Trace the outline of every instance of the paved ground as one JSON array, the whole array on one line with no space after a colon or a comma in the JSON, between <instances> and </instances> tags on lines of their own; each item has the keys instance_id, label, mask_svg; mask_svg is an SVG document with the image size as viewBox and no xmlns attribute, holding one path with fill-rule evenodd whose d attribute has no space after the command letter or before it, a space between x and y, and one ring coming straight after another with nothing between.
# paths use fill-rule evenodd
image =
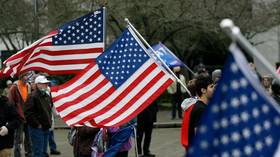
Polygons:
<instances>
[{"instance_id":1,"label":"paved ground","mask_svg":"<svg viewBox=\"0 0 280 157\"><path fill-rule=\"evenodd\" d=\"M151 151L151 152L157 155L157 157L180 157L184 156L184 150L180 144L180 128L155 128L152 136ZM58 149L63 153L59 156L61 157L73 157L72 148L67 142L66 138L68 131L67 129L56 129L55 132L55 136L58 147ZM181 120L182 119L179 119L171 120L171 113L170 111L162 110L164 111L159 111L157 115L158 122L156 123L164 127L165 125L163 124L180 124ZM63 121L58 117L56 117L55 122L56 127L59 128L63 128L67 127ZM134 148L129 152L129 157L135 157L135 153Z\"/></svg>"},{"instance_id":2,"label":"paved ground","mask_svg":"<svg viewBox=\"0 0 280 157\"><path fill-rule=\"evenodd\" d=\"M152 139L151 148L151 152L157 155L157 157L183 157L184 155L184 150L180 144L180 128L181 119L179 119L171 120L171 112L169 111L164 110L158 112L157 117L158 121L156 126L160 126L162 128L155 128L153 132ZM56 157L73 157L73 153L72 146L69 145L67 139L68 128L66 124L58 117L56 117L55 120L55 137L58 148L61 152L62 154ZM135 157L135 152L134 147L129 153L129 157ZM165 128L166 126L170 128ZM177 127L178 128L173 128L173 127ZM56 156L51 156L54 157Z\"/></svg>"},{"instance_id":3,"label":"paved ground","mask_svg":"<svg viewBox=\"0 0 280 157\"><path fill-rule=\"evenodd\" d=\"M180 128L168 128L166 129L154 129L151 146L151 151L157 155L157 157L183 157L184 151L182 147L180 145ZM56 140L58 147L62 154L58 157L73 157L72 148L67 142L66 138L68 130L62 129L59 129L55 131ZM129 157L135 157L135 153L134 148L129 152Z\"/></svg>"}]
</instances>

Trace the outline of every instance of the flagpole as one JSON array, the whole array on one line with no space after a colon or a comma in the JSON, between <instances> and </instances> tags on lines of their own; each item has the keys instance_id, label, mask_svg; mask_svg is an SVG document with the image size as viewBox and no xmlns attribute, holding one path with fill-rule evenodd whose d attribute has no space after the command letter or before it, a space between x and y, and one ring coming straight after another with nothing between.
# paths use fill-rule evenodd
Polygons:
<instances>
[{"instance_id":1,"label":"flagpole","mask_svg":"<svg viewBox=\"0 0 280 157\"><path fill-rule=\"evenodd\" d=\"M107 43L106 40L107 42L106 37L107 33L106 32L107 29L105 28L106 24L106 9L105 4L104 2L103 10L104 14L103 12L103 35L104 47L104 51L105 49L107 44L105 43Z\"/></svg>"},{"instance_id":2,"label":"flagpole","mask_svg":"<svg viewBox=\"0 0 280 157\"><path fill-rule=\"evenodd\" d=\"M188 89L181 81L174 73L166 64L158 55L153 49L142 36L134 27L126 17L125 20L127 23L133 30L144 43L144 45L145 43L147 47L148 45L148 48L152 50L152 51L160 61L165 67L172 76L180 83L182 87L186 90L190 97L192 96L190 91Z\"/></svg>"},{"instance_id":3,"label":"flagpole","mask_svg":"<svg viewBox=\"0 0 280 157\"><path fill-rule=\"evenodd\" d=\"M138 157L140 156L138 156L138 152L137 139L137 131L135 126L133 126L134 133L134 137L135 145L134 143L135 147L135 156Z\"/></svg>"},{"instance_id":4,"label":"flagpole","mask_svg":"<svg viewBox=\"0 0 280 157\"><path fill-rule=\"evenodd\" d=\"M256 58L260 63L262 63L266 70L268 70L280 84L280 78L278 74L276 72L273 67L261 54L256 48L251 45L248 41L242 34L240 30L237 26L235 26L232 20L228 19L224 19L220 24L220 26L231 39L236 42L252 56Z\"/></svg>"}]
</instances>

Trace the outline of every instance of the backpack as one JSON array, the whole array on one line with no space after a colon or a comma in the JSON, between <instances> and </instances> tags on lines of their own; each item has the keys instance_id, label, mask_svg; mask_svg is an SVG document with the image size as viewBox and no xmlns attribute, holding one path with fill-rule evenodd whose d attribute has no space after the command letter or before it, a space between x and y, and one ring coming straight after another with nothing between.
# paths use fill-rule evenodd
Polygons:
<instances>
[{"instance_id":1,"label":"backpack","mask_svg":"<svg viewBox=\"0 0 280 157\"><path fill-rule=\"evenodd\" d=\"M67 140L68 138L68 142L72 147L76 139L77 133L78 132L77 128L73 127L71 127L70 131L68 133Z\"/></svg>"}]
</instances>

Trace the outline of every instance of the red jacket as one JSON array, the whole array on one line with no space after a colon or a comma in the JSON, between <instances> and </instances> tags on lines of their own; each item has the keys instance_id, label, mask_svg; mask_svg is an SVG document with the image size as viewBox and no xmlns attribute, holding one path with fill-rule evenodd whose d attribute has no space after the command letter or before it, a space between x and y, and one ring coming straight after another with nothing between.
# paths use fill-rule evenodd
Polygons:
<instances>
[{"instance_id":1,"label":"red jacket","mask_svg":"<svg viewBox=\"0 0 280 157\"><path fill-rule=\"evenodd\" d=\"M188 149L189 145L190 145L188 141L189 141L189 130L190 116L194 105L192 104L195 104L197 100L198 99L191 98L187 98L189 99L186 99L182 102L181 107L184 111L183 122L182 120L181 137L181 143L185 149Z\"/></svg>"}]
</instances>

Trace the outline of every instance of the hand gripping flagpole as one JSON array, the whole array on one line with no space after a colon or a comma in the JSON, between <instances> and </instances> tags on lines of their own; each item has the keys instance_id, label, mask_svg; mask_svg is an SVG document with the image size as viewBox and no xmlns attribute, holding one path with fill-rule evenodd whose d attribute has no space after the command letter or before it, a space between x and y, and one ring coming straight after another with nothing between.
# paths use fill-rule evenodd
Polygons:
<instances>
[{"instance_id":1,"label":"hand gripping flagpole","mask_svg":"<svg viewBox=\"0 0 280 157\"><path fill-rule=\"evenodd\" d=\"M231 39L236 42L248 53L252 56L253 56L261 63L262 63L266 70L270 72L279 83L280 83L280 78L278 74L276 72L273 67L261 54L256 48L251 45L248 41L242 34L240 30L237 26L235 26L232 20L228 19L224 19L220 24L220 26Z\"/></svg>"},{"instance_id":2,"label":"hand gripping flagpole","mask_svg":"<svg viewBox=\"0 0 280 157\"><path fill-rule=\"evenodd\" d=\"M174 73L166 64L158 55L153 49L142 36L134 27L126 17L125 20L127 23L137 35L144 43L147 47L148 45L148 48L152 50L152 51L160 61L162 64L175 79L180 83L182 87L186 90L190 97L192 96L189 90L188 89L182 82ZM151 58L153 58L152 56Z\"/></svg>"}]
</instances>

